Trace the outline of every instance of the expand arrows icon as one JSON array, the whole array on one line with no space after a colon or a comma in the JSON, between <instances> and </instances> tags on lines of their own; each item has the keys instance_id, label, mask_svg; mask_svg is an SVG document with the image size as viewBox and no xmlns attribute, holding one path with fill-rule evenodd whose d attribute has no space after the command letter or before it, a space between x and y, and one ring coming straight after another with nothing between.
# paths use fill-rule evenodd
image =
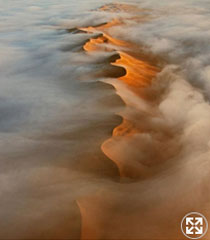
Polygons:
<instances>
[{"instance_id":1,"label":"expand arrows icon","mask_svg":"<svg viewBox=\"0 0 210 240\"><path fill-rule=\"evenodd\" d=\"M181 228L182 232L187 238L192 239L199 239L204 236L207 232L208 228L208 222L205 216L197 212L191 212L184 216L181 223Z\"/></svg>"},{"instance_id":2,"label":"expand arrows icon","mask_svg":"<svg viewBox=\"0 0 210 240\"><path fill-rule=\"evenodd\" d=\"M203 219L200 217L194 217L196 218L191 217L187 217L186 220L186 225L190 225L192 226L190 227L187 226L186 229L186 234L194 234L193 230L196 230L195 234L203 234L203 227L201 227L202 224L203 226ZM200 226L199 228L198 225L200 225ZM196 221L193 221L194 220Z\"/></svg>"}]
</instances>

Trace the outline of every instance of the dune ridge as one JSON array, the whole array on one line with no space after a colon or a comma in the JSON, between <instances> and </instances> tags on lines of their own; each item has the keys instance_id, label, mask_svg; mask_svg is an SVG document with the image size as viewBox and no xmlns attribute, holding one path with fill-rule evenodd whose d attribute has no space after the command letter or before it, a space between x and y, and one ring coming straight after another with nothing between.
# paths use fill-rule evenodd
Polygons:
<instances>
[{"instance_id":1,"label":"dune ridge","mask_svg":"<svg viewBox=\"0 0 210 240\"><path fill-rule=\"evenodd\" d=\"M139 106L137 106L141 100L145 98L144 89L150 86L153 80L160 71L158 67L151 63L135 56L136 54L136 47L134 44L112 37L108 32L109 28L116 26L123 25L123 21L120 19L113 19L111 22L100 24L96 26L82 27L83 28L74 29L74 33L84 33L93 34L93 37L86 41L83 47L84 51L89 55L100 52L108 52L113 53L108 60L111 66L117 67L120 70L114 78L108 74L102 81L112 85L116 90L116 92L125 103L124 112L120 113L115 113L122 117L122 123L114 128L112 133L112 137L104 142L101 147L102 152L111 160L115 163L119 170L121 183L133 181L136 178L143 177L145 174L145 169L141 169L131 166L129 162L122 160L118 152L120 152L121 142L118 147L118 140L115 138L128 138L136 133L140 133L143 131L141 127L135 126L135 121L133 118L132 113L127 114L132 109L137 109L134 111L139 111ZM103 231L103 221L101 222L97 220L99 222L94 222L94 209L92 212L88 202L95 202L91 197L88 199L76 200L81 213L82 230L81 231L81 239L99 239ZM133 6L120 4L120 5L103 6L99 11L109 11L107 10L116 11L134 11L135 7ZM125 69L125 73L121 74L120 68ZM115 141L114 148L112 148L113 143ZM147 97L147 101L152 100ZM97 199L95 204L98 204Z\"/></svg>"},{"instance_id":2,"label":"dune ridge","mask_svg":"<svg viewBox=\"0 0 210 240\"><path fill-rule=\"evenodd\" d=\"M89 54L96 52L112 52L115 54L112 56L117 56L114 61L110 60L110 65L125 69L125 73L123 76L119 76L116 81L112 79L104 80L106 82L114 86L118 94L125 103L125 108L130 107L135 108L135 101L131 103L130 99L135 98L138 102L140 101L136 99L140 99L144 97L142 93L143 89L151 85L152 81L160 70L159 68L151 64L132 55L135 55L136 46L131 43L118 39L114 38L108 34L107 30L111 27L118 25L123 25L123 22L118 19L114 19L113 21L97 26L92 27L92 26L84 28L79 28L79 30L85 32L93 34L98 34L98 36L92 38L84 44L83 49ZM121 124L113 129L113 137L120 136L130 135L134 133L140 132L140 129L137 129L132 122L132 120L128 120L123 114L119 113L123 120ZM101 148L105 155L109 157L116 164L119 169L122 176L129 177L133 177L123 173L121 163L117 156L113 157L110 153L110 150L108 146L112 138L102 144ZM121 4L118 8L123 6L122 10L127 7ZM126 94L123 93L126 91Z\"/></svg>"},{"instance_id":3,"label":"dune ridge","mask_svg":"<svg viewBox=\"0 0 210 240\"><path fill-rule=\"evenodd\" d=\"M186 99L194 93L196 98L200 98L194 88L178 74L176 66L165 66L160 57L158 62L158 56L149 55L141 50L141 46L132 43L115 37L115 25L119 29L125 24L123 19L114 19L111 22L93 26L79 28L79 31L86 32L90 38L83 44L83 49L90 58L100 55L106 57L105 62L111 67L90 75L100 81L112 85L115 89L117 95L124 101L124 107L114 113L121 117L122 121L119 125L115 126L110 137L101 144L101 150L117 167L120 175L117 181L108 180L103 188L99 189L93 194L88 194L76 200L81 214L81 239L127 239L182 239L182 234L179 227L182 216L196 208L202 212L204 211L202 203L198 201L189 202L193 197L193 189L197 189L198 184L193 178L195 169L190 168L192 161L187 142L192 141L185 136L185 125L174 112L178 105L172 102L173 97L178 98L177 91L180 87L184 93L180 97ZM141 20L134 15L132 19L140 24ZM178 201L180 203L176 212L173 211ZM183 182L191 186L187 191ZM121 4L114 9L112 4L111 11L116 8L119 12ZM205 188L205 183L203 183L201 190ZM127 9L126 5L121 9Z\"/></svg>"},{"instance_id":4,"label":"dune ridge","mask_svg":"<svg viewBox=\"0 0 210 240\"><path fill-rule=\"evenodd\" d=\"M115 165L118 169L120 177L115 182L110 179L93 194L89 194L76 199L81 215L81 239L126 239L182 239L183 235L180 230L180 221L185 214L195 209L207 215L206 198L200 197L205 190L207 177L204 173L207 168L206 153L200 145L195 148L196 136L188 126L200 119L198 116L194 119L189 116L201 106L206 115L209 109L200 93L185 79L177 66L170 64L169 59L148 50L146 42L132 43L123 28L130 20L138 24L151 19L147 15L137 14L141 9L124 5L111 4L97 10L101 11L125 12L124 18L115 18L109 22L91 26L78 28L78 32L87 33L89 39L84 42L83 50L89 58L97 62L97 56L103 56L105 68L101 64L101 69L90 73L91 77L99 81L112 85L124 103L124 107L118 109L112 113L121 117L121 123L114 127L111 136L101 144L101 150ZM200 194L197 198L193 197L196 189ZM189 111L186 116L182 113L183 109ZM199 177L199 181L193 178L196 173ZM195 158L194 153L199 155L198 159ZM192 143L195 153L191 150ZM183 108L179 106L182 102ZM191 186L186 189L186 185Z\"/></svg>"}]
</instances>

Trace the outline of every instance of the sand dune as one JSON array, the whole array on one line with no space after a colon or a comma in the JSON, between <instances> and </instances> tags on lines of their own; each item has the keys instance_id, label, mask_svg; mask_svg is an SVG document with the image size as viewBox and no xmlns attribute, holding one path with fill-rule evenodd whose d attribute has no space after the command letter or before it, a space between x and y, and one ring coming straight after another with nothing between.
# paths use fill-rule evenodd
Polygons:
<instances>
[{"instance_id":1,"label":"sand dune","mask_svg":"<svg viewBox=\"0 0 210 240\"><path fill-rule=\"evenodd\" d=\"M81 211L82 223L81 239L184 239L179 228L180 219L186 212L192 210L194 206L201 210L202 204L189 204L188 201L192 195L191 191L186 191L181 186L178 190L175 185L180 183L185 178L186 182L190 181L191 175L185 177L178 171L179 162L182 158L183 146L180 139L181 128L173 128L165 118L160 110L161 100L168 90L164 90L161 81L163 81L159 75L162 70L158 65L157 61L148 61L154 57L138 54L138 49L136 45L126 41L112 37L109 32L109 29L116 26L123 26L123 19L114 19L113 21L97 26L92 26L78 29L89 34L97 34L83 45L83 49L90 55L105 52L109 52L118 57L110 62L111 65L125 69L125 74L109 78L105 73L103 82L113 85L115 87L117 95L119 95L125 104L124 108L116 114L122 117L122 123L113 129L112 137L103 142L101 148L104 154L115 163L119 170L120 176L119 184L115 184L99 191L95 194L76 200ZM136 8L131 5L108 5L99 9L105 11L126 11L134 13L133 19L140 22L141 20L135 16ZM181 202L175 213L173 210L176 206L177 202ZM167 219L171 219L170 223Z\"/></svg>"}]
</instances>

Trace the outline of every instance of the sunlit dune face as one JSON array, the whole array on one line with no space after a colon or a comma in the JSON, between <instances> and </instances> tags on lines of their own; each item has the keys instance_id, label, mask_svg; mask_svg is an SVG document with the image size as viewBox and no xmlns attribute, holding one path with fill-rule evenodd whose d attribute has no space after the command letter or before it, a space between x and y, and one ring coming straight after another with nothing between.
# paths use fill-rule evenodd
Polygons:
<instances>
[{"instance_id":1,"label":"sunlit dune face","mask_svg":"<svg viewBox=\"0 0 210 240\"><path fill-rule=\"evenodd\" d=\"M113 130L113 136L132 136L134 134L139 132L139 129L135 128L134 124L132 124L132 122L126 119L123 119L123 122Z\"/></svg>"},{"instance_id":2,"label":"sunlit dune face","mask_svg":"<svg viewBox=\"0 0 210 240\"><path fill-rule=\"evenodd\" d=\"M112 37L107 35L107 34L102 35L104 36L99 36L99 37L95 39L93 38L88 41L83 47L85 51L89 52L98 51L107 51L105 52L115 51L115 49L117 46L121 47L129 45L123 41L113 38ZM116 46L113 46L114 45Z\"/></svg>"},{"instance_id":3,"label":"sunlit dune face","mask_svg":"<svg viewBox=\"0 0 210 240\"><path fill-rule=\"evenodd\" d=\"M151 65L150 64L140 60L120 51L119 53L120 57L121 58L115 61L115 62L110 64L117 66L125 67L127 74L124 76L119 79L123 81L127 84L135 88L147 86L156 75L159 71L159 69ZM131 43L128 43L124 41L116 39L105 33L103 31L103 26L107 26L107 24L104 25L100 27L100 28L103 33L102 34L102 35L96 38L92 38L83 46L84 50L88 52L99 51L107 51L105 52L116 51L118 48L123 47L127 47L129 50L136 46L132 46ZM87 28L82 28L83 31L91 32L93 33L98 32L97 28L89 27ZM112 23L110 27L114 25ZM132 50L135 51L135 49Z\"/></svg>"},{"instance_id":4,"label":"sunlit dune face","mask_svg":"<svg viewBox=\"0 0 210 240\"><path fill-rule=\"evenodd\" d=\"M101 51L99 50L108 51L113 51L115 50L113 45L121 47L128 47L130 44L124 41L111 37L105 30L113 26L121 25L123 23L115 18L114 20L110 22L98 27L94 27L80 28L80 30L85 31L89 33L101 33L101 36L100 36L96 38L92 38L83 46L84 50L88 52L95 51Z\"/></svg>"},{"instance_id":5,"label":"sunlit dune face","mask_svg":"<svg viewBox=\"0 0 210 240\"><path fill-rule=\"evenodd\" d=\"M83 47L85 51L90 52L103 50L105 48L107 52L108 50L109 49L104 46L101 46L101 44L103 44L107 42L107 38L103 37L105 36L101 36L95 39L91 38L93 39L89 39L91 40L87 42Z\"/></svg>"},{"instance_id":6,"label":"sunlit dune face","mask_svg":"<svg viewBox=\"0 0 210 240\"><path fill-rule=\"evenodd\" d=\"M110 65L125 69L125 74L117 79L117 80L129 88L137 98L142 97L139 89L143 89L149 86L159 71L159 68L134 56L137 47L133 44L113 37L108 33L110 28L124 24L122 20L114 19L114 20L100 26L92 27L80 28L80 30L93 34L98 34L100 35L90 39L82 48L88 53L105 52L115 52L120 56L113 61L110 61ZM139 177L143 178L149 174L152 174L153 171L148 171L149 164L155 164L151 162L155 154L160 154L155 150L152 154L143 156L141 162L136 161L136 157L138 156L138 151L134 152L130 160L128 160L125 151L132 151L132 148L131 148L125 144L127 143L138 149L138 144L135 143L135 136L140 134L146 130L139 126L133 121L132 116L128 116L128 118L122 113L121 115L123 119L121 124L117 126L113 129L112 137L103 143L101 147L102 150L107 157L115 163L119 171L120 177L134 179ZM98 239L105 234L103 231L103 221L106 221L106 214L102 212L100 213L94 213L94 208L92 203L89 204L87 197L83 200L77 201L79 207L81 212L82 220L82 239L92 238L93 239ZM133 6L127 5L107 5L99 9L103 11L118 11L135 12L136 10ZM129 102L119 93L119 94L125 103L125 108L133 105ZM102 204L96 200L95 204L100 206ZM153 146L149 145L146 147L146 151ZM162 161L162 156L157 157ZM93 217L97 214L97 218ZM119 88L115 86L117 90ZM142 144L141 148L144 147Z\"/></svg>"},{"instance_id":7,"label":"sunlit dune face","mask_svg":"<svg viewBox=\"0 0 210 240\"><path fill-rule=\"evenodd\" d=\"M130 86L138 88L140 87L144 87L151 83L151 80L155 77L158 72L158 69L142 61L130 56L129 55L124 53L120 53L121 58L119 59L114 63L111 63L116 66L121 66L125 67L127 72L125 76L121 77L120 79Z\"/></svg>"},{"instance_id":8,"label":"sunlit dune face","mask_svg":"<svg viewBox=\"0 0 210 240\"><path fill-rule=\"evenodd\" d=\"M126 74L123 76L118 78L118 80L126 84L127 86L132 88L134 93L138 94L138 90L141 88L144 88L150 85L152 80L160 70L158 68L146 62L136 58L122 51L124 50L119 51L118 49L129 49L130 52L135 52L135 46L130 43L120 40L114 38L107 34L106 31L108 28L120 23L115 20L112 22L99 27L93 28L95 27L83 28L82 30L93 33L101 31L102 35L97 38L93 38L88 42L84 45L84 50L89 53L97 51L103 51L107 52L113 51L117 51L119 55L119 59L115 60L116 61L109 63L114 66L122 67L126 70ZM121 177L129 177L134 178L140 175L142 175L142 171L145 171L145 167L137 162L135 164L135 161L131 164L124 158L118 153L122 151L121 149L122 137L125 141L129 142L129 140L132 136L141 132L141 128L136 128L132 121L124 118L122 123L113 130L113 140L112 138L106 141L102 146L102 150L117 166L119 170ZM126 99L125 102L127 104Z\"/></svg>"},{"instance_id":9,"label":"sunlit dune face","mask_svg":"<svg viewBox=\"0 0 210 240\"><path fill-rule=\"evenodd\" d=\"M153 66L146 62L136 58L122 51L118 51L119 48L124 48L129 50L135 52L135 46L130 43L120 40L116 39L105 33L108 28L120 23L116 19L112 22L99 27L93 28L95 27L82 28L83 32L84 31L95 33L100 33L101 35L96 38L91 38L83 47L85 51L89 53L97 51L103 51L108 52L113 51L117 51L119 55L119 59L115 60L116 61L109 63L114 66L122 67L126 70L126 74L123 76L118 78L118 80L126 84L127 86L132 88L135 93L138 93L138 89L146 87L151 84L152 79L154 78L159 71L158 67ZM120 151L121 146L120 144L118 148L118 141L116 141L116 137L124 137L129 138L135 134L140 133L141 130L135 127L131 120L123 119L123 122L113 130L113 136L115 139L110 139L105 142L102 146L103 151L109 158L115 162L119 169L121 177L126 177L127 174L131 177L135 176L139 174L139 167L131 167L123 160L117 155ZM137 168L138 173L135 173Z\"/></svg>"},{"instance_id":10,"label":"sunlit dune face","mask_svg":"<svg viewBox=\"0 0 210 240\"><path fill-rule=\"evenodd\" d=\"M97 26L91 26L80 28L78 28L84 31L91 32L94 32L92 33L99 31L97 32L102 31L104 33L110 28L116 26L123 25L123 21L119 19L114 19L109 22L102 24L101 24Z\"/></svg>"},{"instance_id":11,"label":"sunlit dune face","mask_svg":"<svg viewBox=\"0 0 210 240\"><path fill-rule=\"evenodd\" d=\"M185 130L178 115L177 120L173 111L178 106L172 105L180 101L173 98L184 97L189 88L182 90L186 84L180 83L181 79L171 76L171 71L165 73L160 67L164 61L159 55L148 54L144 47L118 38L120 33L116 31L127 24L134 21L138 24L151 18L146 12L131 5L125 4L109 4L99 9L100 11L117 12L124 12L124 19L115 17L112 21L95 26L84 27L79 29L83 34L87 33L90 38L83 46L84 54L91 58L102 56L103 62L98 64L90 74L94 77L113 86L122 101L122 105L118 108L112 107L112 100L109 107L114 109L113 113L120 117L118 122L112 128L107 137L100 145L100 150L117 169L117 179L115 183L109 181L92 194L87 194L77 199L77 204L81 214L81 239L157 239L167 239L174 239L174 235L179 237L179 230L173 228L180 222L179 218L187 209L193 206L184 201L194 195L186 192L186 188L177 191L177 183L182 184L186 180L185 169L182 173L182 162L188 149L184 149L184 141L191 130L187 130L183 139L182 132ZM177 201L183 198L182 205L176 214L172 212L177 205ZM188 186L192 184L191 174L187 173ZM94 157L85 167L94 165ZM173 222L168 223L169 216L173 214ZM172 88L176 90L171 92ZM174 82L175 86L171 87Z\"/></svg>"},{"instance_id":12,"label":"sunlit dune face","mask_svg":"<svg viewBox=\"0 0 210 240\"><path fill-rule=\"evenodd\" d=\"M117 46L124 47L128 47L129 45L129 43L126 43L126 42L112 37L107 34L105 34L105 35L111 44L113 44Z\"/></svg>"},{"instance_id":13,"label":"sunlit dune face","mask_svg":"<svg viewBox=\"0 0 210 240\"><path fill-rule=\"evenodd\" d=\"M153 63L155 62L145 61L146 58L138 54L136 45L132 43L113 37L110 33L114 31L115 26L123 26L124 22L120 19L115 19L108 23L97 26L92 26L80 29L94 36L82 47L87 54L94 54L106 52L113 53L118 56L109 61L110 66L126 70L121 76L117 76L114 82L110 81L125 104L124 109L116 113L122 117L122 122L113 129L111 137L102 143L101 148L102 152L115 164L118 169L121 183L125 181L131 182L148 180L157 176L160 172L161 166L171 160L180 153L182 147L179 141L179 136L175 129L171 129L170 125L165 125L161 119L161 115L158 106L158 97L160 93L153 85L157 75L162 70ZM93 196L78 200L77 203L81 212L82 224L81 239L99 239L107 235L104 226L109 229L109 218L112 214L111 210L113 206L118 210L120 201L116 200L114 196L110 193L109 203L106 202L104 196L99 193L97 197ZM134 214L129 212L124 215L121 210L115 216L116 223L125 221L129 225L126 214L130 214L131 219L140 219L143 205L139 204L139 211ZM137 12L132 6L122 5L113 6L112 4L101 8L102 11L120 11L120 9L126 12ZM123 231L123 226L116 231L109 230L108 235L112 237L116 234ZM141 18L133 16L130 19L140 22ZM104 77L110 76L103 72ZM148 223L152 219L148 217ZM134 223L132 227L136 228Z\"/></svg>"},{"instance_id":14,"label":"sunlit dune face","mask_svg":"<svg viewBox=\"0 0 210 240\"><path fill-rule=\"evenodd\" d=\"M110 62L111 65L124 68L126 72L123 76L119 77L118 80L124 83L128 87L132 89L133 93L139 95L138 97L141 97L141 94L139 90L148 87L157 74L161 70L148 62L143 61L139 58L135 57L136 46L134 44L118 39L114 38L108 33L110 28L124 24L122 20L114 19L107 23L97 26L91 26L84 28L80 28L80 30L90 33L100 35L90 39L82 48L88 53L100 51L109 52L116 52L119 54L119 58L112 62ZM119 169L121 176L126 177L133 177L139 175L139 172L143 172L139 168L140 165L137 162L132 166L119 156L121 145L122 139L129 142L129 138L137 134L141 133L141 128L135 126L132 120L132 116L128 121L122 114L123 122L113 130L113 137L106 141L102 146L102 151L116 164ZM135 9L133 6L127 5L111 5L113 4L104 6L99 10L104 11L119 11L134 12L134 9L139 11L139 9ZM126 105L131 106L130 102L128 103L126 99L123 99Z\"/></svg>"}]
</instances>

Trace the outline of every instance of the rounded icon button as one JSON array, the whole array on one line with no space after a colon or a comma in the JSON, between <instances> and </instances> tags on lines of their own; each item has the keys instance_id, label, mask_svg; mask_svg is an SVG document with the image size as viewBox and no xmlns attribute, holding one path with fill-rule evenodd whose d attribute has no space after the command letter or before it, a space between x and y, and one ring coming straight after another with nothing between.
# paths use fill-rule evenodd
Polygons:
<instances>
[{"instance_id":1,"label":"rounded icon button","mask_svg":"<svg viewBox=\"0 0 210 240\"><path fill-rule=\"evenodd\" d=\"M186 214L182 220L181 223L181 228L182 232L187 238L192 239L199 239L203 237L207 232L208 228L208 222L205 216L197 212L191 212L187 214Z\"/></svg>"}]
</instances>

